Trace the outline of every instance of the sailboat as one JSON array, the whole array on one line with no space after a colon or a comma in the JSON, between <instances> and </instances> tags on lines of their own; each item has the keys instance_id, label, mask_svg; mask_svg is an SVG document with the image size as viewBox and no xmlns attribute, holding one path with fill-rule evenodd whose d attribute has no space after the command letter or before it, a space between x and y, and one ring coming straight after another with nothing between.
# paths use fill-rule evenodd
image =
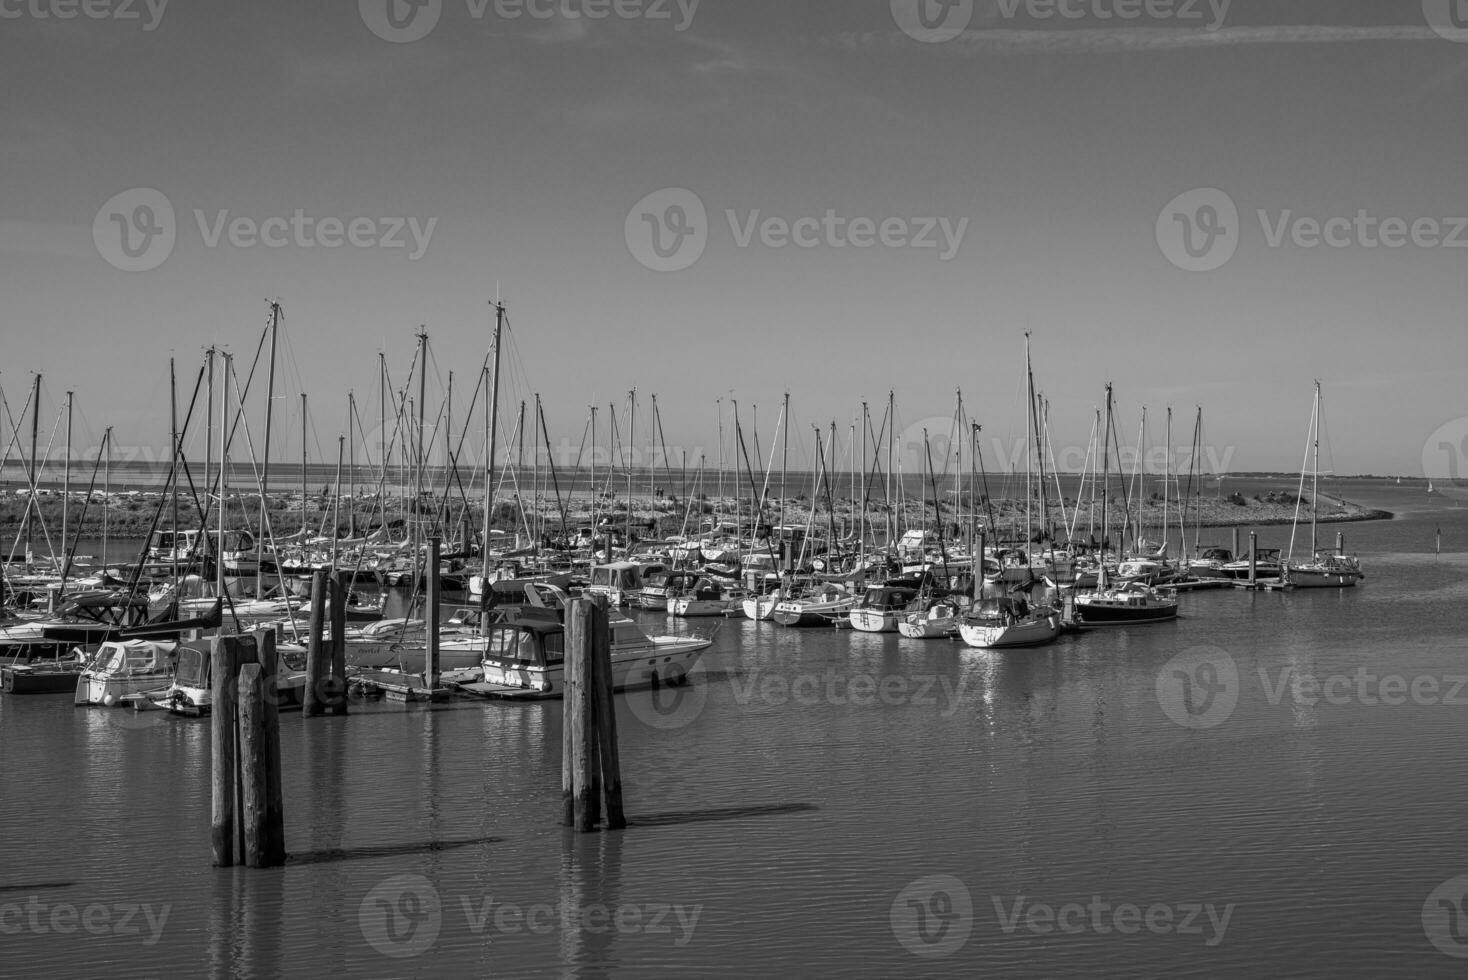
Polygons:
<instances>
[{"instance_id":1,"label":"sailboat","mask_svg":"<svg viewBox=\"0 0 1468 980\"><path fill-rule=\"evenodd\" d=\"M1112 387L1109 383L1106 387L1106 421L1102 433L1103 442L1101 552L1097 585L1094 590L1078 592L1075 601L1076 615L1084 626L1131 625L1176 619L1178 612L1178 601L1175 590L1155 588L1136 581L1114 588L1110 586L1104 554L1107 530L1107 503L1109 496L1106 485L1109 473L1109 457L1112 410Z\"/></svg>"},{"instance_id":2,"label":"sailboat","mask_svg":"<svg viewBox=\"0 0 1468 980\"><path fill-rule=\"evenodd\" d=\"M1317 380L1309 434L1310 444L1313 448L1311 508L1311 560L1299 563L1287 558L1282 567L1284 582L1296 588L1336 588L1353 587L1364 575L1356 557L1330 552L1321 552L1317 547L1317 518L1319 507L1318 481L1319 473L1319 429L1321 418L1321 386ZM1295 526L1292 530L1290 551L1292 557L1295 533L1298 523L1305 472L1302 466L1300 494L1296 498ZM1307 462L1311 458L1307 450Z\"/></svg>"}]
</instances>

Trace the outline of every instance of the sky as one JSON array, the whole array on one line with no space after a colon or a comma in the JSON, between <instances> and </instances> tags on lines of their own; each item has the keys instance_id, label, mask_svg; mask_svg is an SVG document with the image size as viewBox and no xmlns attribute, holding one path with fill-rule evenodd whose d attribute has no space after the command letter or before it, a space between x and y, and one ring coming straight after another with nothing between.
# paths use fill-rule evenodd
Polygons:
<instances>
[{"instance_id":1,"label":"sky","mask_svg":"<svg viewBox=\"0 0 1468 980\"><path fill-rule=\"evenodd\" d=\"M282 306L272 452L300 458L300 392L309 394L308 453L332 459L355 391L363 443L378 442L379 357L403 389L421 326L429 333L428 425L441 410L452 371L457 428L487 357L497 296L508 312L499 400L506 448L521 404L540 396L559 463L585 446L591 405L603 451L637 391L633 442L651 447L652 394L669 456L713 464L738 412L750 455L770 459L786 392L793 460L809 461L815 426L836 425L844 461L865 401L879 432L891 391L909 472L924 428L945 436L961 390L966 418L983 425L988 467L1024 457L1026 331L1056 459L1080 467L1110 382L1120 443L1158 445L1169 407L1184 468L1199 407L1211 470L1299 470L1318 380L1323 388L1323 471L1415 475L1467 455L1468 198L1463 195L1468 5L1454 0L1251 2L1247 0L386 0L322 3L106 0L0 0L0 282L6 302L0 333L1 442L9 449L37 371L43 375L42 442L74 391L78 457L111 425L114 448L137 456L168 452L170 357L186 403L209 345L229 350L243 379L276 299ZM248 404L256 455L262 447L265 381L256 380Z\"/></svg>"}]
</instances>

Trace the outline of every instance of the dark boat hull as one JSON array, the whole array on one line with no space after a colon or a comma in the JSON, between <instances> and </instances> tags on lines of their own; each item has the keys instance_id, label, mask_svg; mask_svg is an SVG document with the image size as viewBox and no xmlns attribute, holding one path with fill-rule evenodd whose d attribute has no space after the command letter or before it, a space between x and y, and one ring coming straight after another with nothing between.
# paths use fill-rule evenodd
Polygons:
<instances>
[{"instance_id":1,"label":"dark boat hull","mask_svg":"<svg viewBox=\"0 0 1468 980\"><path fill-rule=\"evenodd\" d=\"M0 688L7 693L19 695L70 693L75 691L81 668L60 667L49 665L14 665L0 668Z\"/></svg>"}]
</instances>

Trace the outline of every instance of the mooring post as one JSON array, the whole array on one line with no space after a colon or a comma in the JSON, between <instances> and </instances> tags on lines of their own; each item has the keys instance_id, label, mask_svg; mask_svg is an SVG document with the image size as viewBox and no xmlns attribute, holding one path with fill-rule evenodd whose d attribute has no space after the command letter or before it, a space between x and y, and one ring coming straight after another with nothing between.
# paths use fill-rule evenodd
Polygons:
<instances>
[{"instance_id":1,"label":"mooring post","mask_svg":"<svg viewBox=\"0 0 1468 980\"><path fill-rule=\"evenodd\" d=\"M1250 531L1250 538L1249 569L1249 582L1251 585L1257 583L1257 531Z\"/></svg>"},{"instance_id":2,"label":"mooring post","mask_svg":"<svg viewBox=\"0 0 1468 980\"><path fill-rule=\"evenodd\" d=\"M574 825L577 832L591 832L595 825L592 800L593 771L597 764L594 739L594 697L590 689L591 605L586 599L573 600L567 612L566 685L566 721L572 730L572 758Z\"/></svg>"},{"instance_id":3,"label":"mooring post","mask_svg":"<svg viewBox=\"0 0 1468 980\"><path fill-rule=\"evenodd\" d=\"M274 630L258 630L255 635L257 655L261 668L265 695L264 710L264 759L267 775L265 805L265 825L268 834L264 853L265 867L277 867L283 865L286 857L284 831L283 796L279 728L279 709L284 696L280 690L281 672Z\"/></svg>"},{"instance_id":4,"label":"mooring post","mask_svg":"<svg viewBox=\"0 0 1468 980\"><path fill-rule=\"evenodd\" d=\"M1344 535L1343 531L1338 531L1336 538L1336 551L1337 555L1344 555Z\"/></svg>"},{"instance_id":5,"label":"mooring post","mask_svg":"<svg viewBox=\"0 0 1468 980\"><path fill-rule=\"evenodd\" d=\"M345 661L346 640L345 636L346 624L347 584L349 573L342 570L334 570L332 577L331 600L331 657L330 666L331 678L330 685L331 697L327 705L330 715L347 715L347 691Z\"/></svg>"},{"instance_id":6,"label":"mooring post","mask_svg":"<svg viewBox=\"0 0 1468 980\"><path fill-rule=\"evenodd\" d=\"M240 814L244 839L242 863L251 868L267 867L267 853L270 846L267 811L269 772L266 739L266 698L263 671L260 664L250 663L241 666L238 678L239 702L239 740L242 788Z\"/></svg>"},{"instance_id":7,"label":"mooring post","mask_svg":"<svg viewBox=\"0 0 1468 980\"><path fill-rule=\"evenodd\" d=\"M608 603L603 595L593 598L593 609L591 619L591 651L596 723L601 782L605 795L607 825L609 829L622 829L626 827L621 782L617 727L613 690L614 682L611 663L610 624Z\"/></svg>"},{"instance_id":8,"label":"mooring post","mask_svg":"<svg viewBox=\"0 0 1468 980\"><path fill-rule=\"evenodd\" d=\"M306 717L315 717L325 714L328 690L326 686L331 664L330 653L323 645L323 635L326 606L328 601L327 572L324 568L313 571L308 635L307 676L303 712Z\"/></svg>"},{"instance_id":9,"label":"mooring post","mask_svg":"<svg viewBox=\"0 0 1468 980\"><path fill-rule=\"evenodd\" d=\"M430 700L438 686L440 670L441 562L441 538L435 534L429 540L427 577L428 581L427 620L427 646L425 655L424 681Z\"/></svg>"},{"instance_id":10,"label":"mooring post","mask_svg":"<svg viewBox=\"0 0 1468 980\"><path fill-rule=\"evenodd\" d=\"M236 685L237 642L233 637L215 636L211 645L211 839L214 867L232 867L236 862L235 848L238 817L236 791L238 772L237 766Z\"/></svg>"}]
</instances>

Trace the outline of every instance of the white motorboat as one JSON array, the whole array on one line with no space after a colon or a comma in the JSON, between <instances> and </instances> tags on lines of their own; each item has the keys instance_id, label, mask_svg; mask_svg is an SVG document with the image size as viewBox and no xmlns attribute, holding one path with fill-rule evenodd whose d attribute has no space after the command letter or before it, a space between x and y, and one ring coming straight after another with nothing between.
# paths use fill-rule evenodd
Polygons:
<instances>
[{"instance_id":1,"label":"white motorboat","mask_svg":"<svg viewBox=\"0 0 1468 980\"><path fill-rule=\"evenodd\" d=\"M76 705L117 706L125 697L165 687L173 678L177 657L178 644L173 641L144 640L104 641L87 667L78 675L75 697Z\"/></svg>"}]
</instances>

